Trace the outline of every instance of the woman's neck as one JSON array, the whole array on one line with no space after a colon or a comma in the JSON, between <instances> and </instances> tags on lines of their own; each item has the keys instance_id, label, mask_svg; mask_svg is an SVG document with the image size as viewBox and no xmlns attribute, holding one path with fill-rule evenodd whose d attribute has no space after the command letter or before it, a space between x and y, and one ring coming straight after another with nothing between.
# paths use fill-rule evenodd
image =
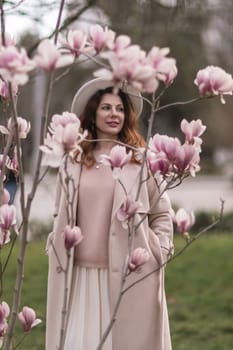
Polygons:
<instances>
[{"instance_id":1,"label":"woman's neck","mask_svg":"<svg viewBox=\"0 0 233 350\"><path fill-rule=\"evenodd\" d=\"M97 145L96 143L95 151L100 152L109 153L114 145L118 144L117 143L113 141L102 141L98 140Z\"/></svg>"}]
</instances>

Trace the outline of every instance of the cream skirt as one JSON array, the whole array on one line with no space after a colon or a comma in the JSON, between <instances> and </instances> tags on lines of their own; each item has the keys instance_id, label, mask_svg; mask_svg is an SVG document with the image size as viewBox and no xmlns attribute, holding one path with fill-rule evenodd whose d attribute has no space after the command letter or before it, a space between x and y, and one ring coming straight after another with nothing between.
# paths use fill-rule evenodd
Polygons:
<instances>
[{"instance_id":1,"label":"cream skirt","mask_svg":"<svg viewBox=\"0 0 233 350\"><path fill-rule=\"evenodd\" d=\"M71 301L69 309L69 314L67 331L64 350L96 350L102 336L102 335L110 321L109 301L108 282L108 269L92 268L81 267L74 265L73 280L71 294ZM112 350L112 337L110 333L101 350Z\"/></svg>"}]
</instances>

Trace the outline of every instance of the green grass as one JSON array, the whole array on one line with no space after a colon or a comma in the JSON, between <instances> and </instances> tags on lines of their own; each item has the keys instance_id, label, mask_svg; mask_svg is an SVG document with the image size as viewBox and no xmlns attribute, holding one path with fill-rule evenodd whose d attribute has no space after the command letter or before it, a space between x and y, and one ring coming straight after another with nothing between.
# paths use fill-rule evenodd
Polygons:
<instances>
[{"instance_id":1,"label":"green grass","mask_svg":"<svg viewBox=\"0 0 233 350\"><path fill-rule=\"evenodd\" d=\"M203 237L193 244L179 257L167 265L166 273L166 287L173 345L173 350L232 350L233 321L233 267L232 260L233 235L212 234ZM34 328L22 344L16 349L27 350L44 350L45 311L46 295L47 263L47 258L44 252L45 242L33 242L28 245L26 259L24 284L21 305L27 305L35 309L39 318L43 320L43 324ZM6 300L11 306L16 264L16 251L5 274L2 300ZM176 251L184 244L180 238L175 239ZM16 328L18 340L22 334L20 325Z\"/></svg>"},{"instance_id":2,"label":"green grass","mask_svg":"<svg viewBox=\"0 0 233 350\"><path fill-rule=\"evenodd\" d=\"M201 238L187 249L183 254L167 266L166 281L169 312L173 343L174 350L229 350L233 348L232 342L233 326L232 318L233 312L233 268L232 259L233 235L208 235ZM181 240L176 240L176 246L178 250L183 243Z\"/></svg>"},{"instance_id":3,"label":"green grass","mask_svg":"<svg viewBox=\"0 0 233 350\"><path fill-rule=\"evenodd\" d=\"M21 308L25 305L33 308L36 312L38 318L42 319L42 324L39 325L31 330L31 332L27 334L22 344L16 349L27 350L44 350L45 319L46 301L47 264L47 257L45 254L45 242L30 242L27 248L25 261L24 278L21 302ZM3 279L3 291L1 299L8 302L10 307L12 304L13 294L13 290L15 282L15 276L17 265L17 260L18 248L16 246ZM22 327L17 320L16 335L14 345L21 340L23 334ZM6 253L5 245L3 253Z\"/></svg>"}]
</instances>

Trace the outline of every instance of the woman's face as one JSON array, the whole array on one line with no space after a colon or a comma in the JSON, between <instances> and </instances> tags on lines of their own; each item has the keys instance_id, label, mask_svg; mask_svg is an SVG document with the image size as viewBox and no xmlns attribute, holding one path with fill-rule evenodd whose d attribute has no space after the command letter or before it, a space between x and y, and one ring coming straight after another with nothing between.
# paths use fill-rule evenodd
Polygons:
<instances>
[{"instance_id":1,"label":"woman's face","mask_svg":"<svg viewBox=\"0 0 233 350\"><path fill-rule=\"evenodd\" d=\"M107 93L103 95L99 105L96 111L96 121L95 119L96 127L96 131L98 139L108 138L109 139L117 139L119 134L122 129L124 123L125 117L125 113L123 103L119 96L111 93Z\"/></svg>"}]
</instances>

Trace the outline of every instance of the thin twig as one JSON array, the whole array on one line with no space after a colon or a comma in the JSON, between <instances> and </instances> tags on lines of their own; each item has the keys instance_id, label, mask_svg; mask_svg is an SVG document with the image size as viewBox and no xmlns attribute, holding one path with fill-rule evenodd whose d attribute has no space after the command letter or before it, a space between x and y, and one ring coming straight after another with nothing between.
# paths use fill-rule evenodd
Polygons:
<instances>
[{"instance_id":1,"label":"thin twig","mask_svg":"<svg viewBox=\"0 0 233 350\"><path fill-rule=\"evenodd\" d=\"M64 345L66 332L66 319L67 311L68 293L68 273L71 257L70 251L68 249L66 252L67 260L66 267L64 273L64 287L65 287L64 291L64 295L62 311L62 316L60 334L60 338L58 348L58 350L62 350L64 349Z\"/></svg>"},{"instance_id":2,"label":"thin twig","mask_svg":"<svg viewBox=\"0 0 233 350\"><path fill-rule=\"evenodd\" d=\"M24 333L23 337L22 337L14 347L12 347L12 350L14 350L19 347L24 340L28 334L29 333Z\"/></svg>"},{"instance_id":3,"label":"thin twig","mask_svg":"<svg viewBox=\"0 0 233 350\"><path fill-rule=\"evenodd\" d=\"M57 271L62 272L66 271L64 270L66 269L62 266L61 261L59 257L55 247L52 239L50 238L49 237L49 242L47 243L50 243L52 247L56 258L58 263L58 266Z\"/></svg>"},{"instance_id":4,"label":"thin twig","mask_svg":"<svg viewBox=\"0 0 233 350\"><path fill-rule=\"evenodd\" d=\"M54 42L56 46L58 38L59 31L61 20L62 15L65 3L65 0L61 0L60 2L60 6L59 8L57 20L55 28Z\"/></svg>"},{"instance_id":5,"label":"thin twig","mask_svg":"<svg viewBox=\"0 0 233 350\"><path fill-rule=\"evenodd\" d=\"M13 251L14 245L16 241L17 237L16 233L11 241L11 244L10 249L7 256L5 261L1 272L2 272L3 275L5 271L10 259L11 255Z\"/></svg>"},{"instance_id":6,"label":"thin twig","mask_svg":"<svg viewBox=\"0 0 233 350\"><path fill-rule=\"evenodd\" d=\"M190 104L201 100L202 99L204 98L200 97L196 97L198 98L194 98L186 101L180 101L171 103L157 108L156 109L155 111L156 113L161 112L161 111L174 106Z\"/></svg>"}]
</instances>

